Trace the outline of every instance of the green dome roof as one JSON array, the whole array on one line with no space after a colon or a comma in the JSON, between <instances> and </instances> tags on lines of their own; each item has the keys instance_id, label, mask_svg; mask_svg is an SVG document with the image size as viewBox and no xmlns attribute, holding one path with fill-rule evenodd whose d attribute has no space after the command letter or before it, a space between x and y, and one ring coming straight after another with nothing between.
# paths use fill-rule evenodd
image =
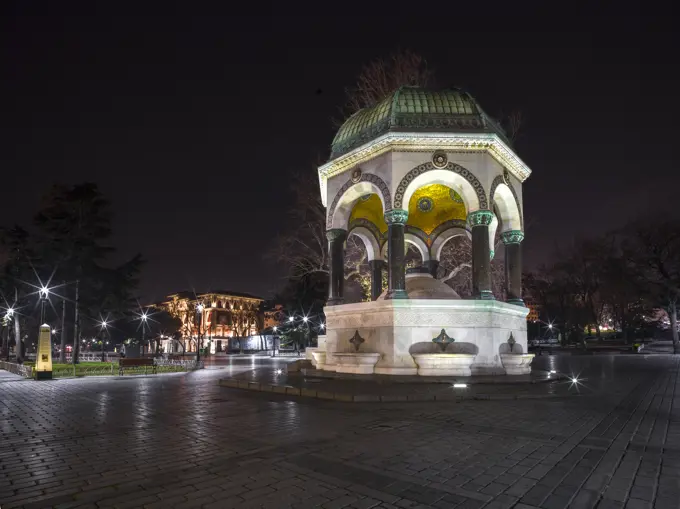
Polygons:
<instances>
[{"instance_id":1,"label":"green dome roof","mask_svg":"<svg viewBox=\"0 0 680 509\"><path fill-rule=\"evenodd\" d=\"M388 97L373 107L363 109L352 115L339 129L333 141L331 160L388 132L479 132L496 133L509 144L505 133L498 123L486 114L470 94L455 88L436 91L410 86L402 86Z\"/></svg>"}]
</instances>

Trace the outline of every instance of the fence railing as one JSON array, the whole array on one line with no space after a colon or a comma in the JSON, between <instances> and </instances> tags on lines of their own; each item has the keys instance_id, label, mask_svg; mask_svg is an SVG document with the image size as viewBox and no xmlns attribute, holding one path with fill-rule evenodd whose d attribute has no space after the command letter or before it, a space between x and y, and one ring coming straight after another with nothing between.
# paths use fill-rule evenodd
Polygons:
<instances>
[{"instance_id":1,"label":"fence railing","mask_svg":"<svg viewBox=\"0 0 680 509\"><path fill-rule=\"evenodd\" d=\"M81 352L78 356L78 360L82 362L101 362L101 353L91 352ZM119 359L119 355L112 353L105 353L105 362L115 361ZM29 353L24 356L25 360L34 361L36 360L36 353ZM66 359L67 364L72 362L72 354L67 352ZM59 354L54 354L52 359L53 363L59 362Z\"/></svg>"},{"instance_id":2,"label":"fence railing","mask_svg":"<svg viewBox=\"0 0 680 509\"><path fill-rule=\"evenodd\" d=\"M165 358L155 358L153 363L157 366L166 367L164 366L180 367L186 370L203 369L204 367L204 362L202 361L190 360L184 360Z\"/></svg>"}]
</instances>

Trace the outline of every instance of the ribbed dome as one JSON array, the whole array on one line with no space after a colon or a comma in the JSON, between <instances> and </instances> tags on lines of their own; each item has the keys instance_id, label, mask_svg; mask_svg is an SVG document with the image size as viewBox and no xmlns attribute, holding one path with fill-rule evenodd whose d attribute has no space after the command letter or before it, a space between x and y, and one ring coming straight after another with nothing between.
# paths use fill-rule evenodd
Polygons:
<instances>
[{"instance_id":1,"label":"ribbed dome","mask_svg":"<svg viewBox=\"0 0 680 509\"><path fill-rule=\"evenodd\" d=\"M509 143L505 133L498 123L486 114L470 94L455 88L437 91L408 86L403 86L374 107L362 109L350 117L339 129L333 141L331 159L335 158L388 132L485 132L498 134L505 142Z\"/></svg>"}]
</instances>

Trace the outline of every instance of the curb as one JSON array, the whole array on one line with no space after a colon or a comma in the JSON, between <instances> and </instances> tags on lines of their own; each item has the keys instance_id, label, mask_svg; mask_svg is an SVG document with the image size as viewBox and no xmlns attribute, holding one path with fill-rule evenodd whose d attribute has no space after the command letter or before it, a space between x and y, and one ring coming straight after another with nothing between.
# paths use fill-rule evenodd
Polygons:
<instances>
[{"instance_id":1,"label":"curb","mask_svg":"<svg viewBox=\"0 0 680 509\"><path fill-rule=\"evenodd\" d=\"M218 383L223 387L252 391L262 392L316 399L358 403L363 402L411 402L444 401L451 402L477 400L483 401L496 400L548 399L561 398L572 395L543 394L488 394L466 395L462 393L436 394L392 395L358 394L337 393L296 387L285 385L263 384L234 379L220 379Z\"/></svg>"},{"instance_id":2,"label":"curb","mask_svg":"<svg viewBox=\"0 0 680 509\"><path fill-rule=\"evenodd\" d=\"M557 373L550 377L532 379L530 380L513 380L511 376L506 380L485 380L484 376L474 377L419 377L415 376L407 378L415 378L408 380L404 380L399 375L378 375L382 377L393 377L379 380L384 383L394 384L429 385L449 385L453 383L465 383L470 386L491 385L532 385L546 383L550 383L569 378L561 373ZM316 370L311 373L303 371L299 372L288 373L294 376L301 376L306 379L319 380L364 381L368 380L361 377L370 377L374 375L353 375L345 374L342 376L336 376L332 372L325 374ZM547 374L550 372L543 370L536 370Z\"/></svg>"}]
</instances>

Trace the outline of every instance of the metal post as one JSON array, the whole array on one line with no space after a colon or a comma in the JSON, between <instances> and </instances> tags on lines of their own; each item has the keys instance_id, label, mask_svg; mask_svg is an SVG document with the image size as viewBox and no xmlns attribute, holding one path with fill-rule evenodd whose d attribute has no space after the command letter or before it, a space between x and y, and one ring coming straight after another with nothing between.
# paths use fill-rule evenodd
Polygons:
<instances>
[{"instance_id":1,"label":"metal post","mask_svg":"<svg viewBox=\"0 0 680 509\"><path fill-rule=\"evenodd\" d=\"M74 327L73 347L72 352L72 363L77 365L78 361L78 356L80 347L79 330L78 332L79 326L78 327L79 321L79 280L76 280L75 297L75 304Z\"/></svg>"},{"instance_id":2,"label":"metal post","mask_svg":"<svg viewBox=\"0 0 680 509\"><path fill-rule=\"evenodd\" d=\"M197 335L197 343L196 362L197 370L198 368L198 364L200 360L200 351L202 320L203 309L201 308L199 311L199 319Z\"/></svg>"}]
</instances>

